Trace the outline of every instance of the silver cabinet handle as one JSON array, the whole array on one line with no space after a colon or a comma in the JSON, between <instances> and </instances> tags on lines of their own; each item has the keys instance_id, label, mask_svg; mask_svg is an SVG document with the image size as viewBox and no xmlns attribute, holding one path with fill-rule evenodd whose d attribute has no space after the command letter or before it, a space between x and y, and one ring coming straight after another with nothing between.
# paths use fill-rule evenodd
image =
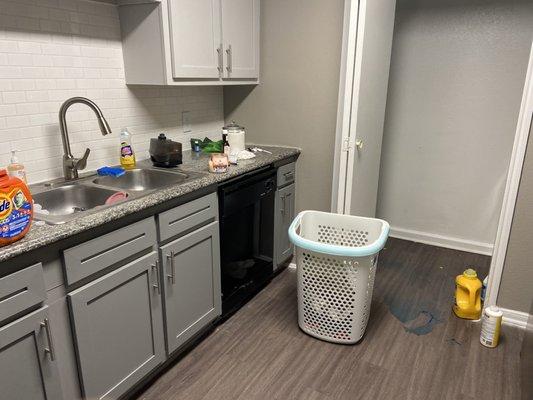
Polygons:
<instances>
[{"instance_id":1,"label":"silver cabinet handle","mask_svg":"<svg viewBox=\"0 0 533 400\"><path fill-rule=\"evenodd\" d=\"M52 334L49 319L45 318L43 322L40 323L41 328L44 328L46 333L48 348L47 346L44 350L45 354L49 355L51 361L55 361L55 348L53 342Z\"/></svg>"},{"instance_id":2,"label":"silver cabinet handle","mask_svg":"<svg viewBox=\"0 0 533 400\"><path fill-rule=\"evenodd\" d=\"M280 210L281 214L285 215L285 197L286 199L285 195L283 196L281 196L282 204L282 206Z\"/></svg>"},{"instance_id":3,"label":"silver cabinet handle","mask_svg":"<svg viewBox=\"0 0 533 400\"><path fill-rule=\"evenodd\" d=\"M217 68L220 74L221 73L223 72L223 48L222 43L217 49L218 61L218 66Z\"/></svg>"},{"instance_id":4,"label":"silver cabinet handle","mask_svg":"<svg viewBox=\"0 0 533 400\"><path fill-rule=\"evenodd\" d=\"M172 250L167 256L168 261L169 259L170 265L171 273L166 276L170 279L170 280L172 284L175 284L175 263L174 258L175 254Z\"/></svg>"},{"instance_id":5,"label":"silver cabinet handle","mask_svg":"<svg viewBox=\"0 0 533 400\"><path fill-rule=\"evenodd\" d=\"M232 71L232 48L231 43L226 50L227 56L227 69L228 73L231 73Z\"/></svg>"},{"instance_id":6,"label":"silver cabinet handle","mask_svg":"<svg viewBox=\"0 0 533 400\"><path fill-rule=\"evenodd\" d=\"M157 290L158 294L162 293L161 292L160 284L159 267L159 261L157 260L156 259L155 264L151 265L153 272L155 269L155 277L156 275L155 282L157 282L153 284L152 287Z\"/></svg>"},{"instance_id":7,"label":"silver cabinet handle","mask_svg":"<svg viewBox=\"0 0 533 400\"><path fill-rule=\"evenodd\" d=\"M290 172L285 173L282 175L286 178L284 179L292 179L294 176L294 171L290 171Z\"/></svg>"}]
</instances>

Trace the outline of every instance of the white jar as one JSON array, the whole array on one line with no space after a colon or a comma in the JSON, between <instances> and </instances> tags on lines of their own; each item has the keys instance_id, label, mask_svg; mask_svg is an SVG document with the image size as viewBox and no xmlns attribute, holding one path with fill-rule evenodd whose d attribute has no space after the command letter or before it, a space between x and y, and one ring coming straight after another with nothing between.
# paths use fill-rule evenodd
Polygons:
<instances>
[{"instance_id":1,"label":"white jar","mask_svg":"<svg viewBox=\"0 0 533 400\"><path fill-rule=\"evenodd\" d=\"M230 150L231 154L237 154L243 150L245 150L245 128L232 121L232 123L223 128L227 130L227 139L230 146Z\"/></svg>"}]
</instances>

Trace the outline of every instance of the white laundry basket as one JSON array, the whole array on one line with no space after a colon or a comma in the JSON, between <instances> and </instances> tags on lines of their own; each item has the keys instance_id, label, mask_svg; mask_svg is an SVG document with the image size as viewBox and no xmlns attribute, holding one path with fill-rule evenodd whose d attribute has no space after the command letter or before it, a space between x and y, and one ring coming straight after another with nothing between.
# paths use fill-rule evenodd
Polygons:
<instances>
[{"instance_id":1,"label":"white laundry basket","mask_svg":"<svg viewBox=\"0 0 533 400\"><path fill-rule=\"evenodd\" d=\"M310 335L330 342L350 344L359 341L363 336L368 321L378 254L388 238L389 224L385 221L377 219L315 211L303 211L294 220L289 229L289 237L296 246L298 292L298 318L300 328Z\"/></svg>"}]
</instances>

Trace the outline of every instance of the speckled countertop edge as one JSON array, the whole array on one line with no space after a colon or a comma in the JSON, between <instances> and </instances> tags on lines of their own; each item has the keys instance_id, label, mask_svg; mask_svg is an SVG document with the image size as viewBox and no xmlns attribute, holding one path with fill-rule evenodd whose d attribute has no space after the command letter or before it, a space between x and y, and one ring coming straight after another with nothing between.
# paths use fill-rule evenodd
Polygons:
<instances>
[{"instance_id":1,"label":"speckled countertop edge","mask_svg":"<svg viewBox=\"0 0 533 400\"><path fill-rule=\"evenodd\" d=\"M301 150L297 148L277 146L261 146L261 148L271 151L273 154L263 153L258 153L254 159L241 161L235 166L231 166L227 173L221 174L209 173L207 167L208 156L203 154L197 155L186 150L183 155L183 163L180 167L181 170L204 173L200 178L183 183L174 185L146 195L81 217L64 224L39 226L34 224L26 236L22 239L14 243L0 248L0 263L19 255L59 241L134 213L180 197L211 185L220 183L237 176L288 158L299 155Z\"/></svg>"}]
</instances>

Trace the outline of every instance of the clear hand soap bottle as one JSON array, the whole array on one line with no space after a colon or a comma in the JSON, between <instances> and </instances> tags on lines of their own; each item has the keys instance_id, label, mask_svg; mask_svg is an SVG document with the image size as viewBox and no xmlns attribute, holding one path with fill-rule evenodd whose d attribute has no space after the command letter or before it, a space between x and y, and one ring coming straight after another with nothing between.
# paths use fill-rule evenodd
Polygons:
<instances>
[{"instance_id":1,"label":"clear hand soap bottle","mask_svg":"<svg viewBox=\"0 0 533 400\"><path fill-rule=\"evenodd\" d=\"M17 150L11 150L12 155L10 163L7 167L7 169L9 176L14 177L21 179L24 183L27 183L25 168L25 166L19 162L18 158L16 155Z\"/></svg>"}]
</instances>

